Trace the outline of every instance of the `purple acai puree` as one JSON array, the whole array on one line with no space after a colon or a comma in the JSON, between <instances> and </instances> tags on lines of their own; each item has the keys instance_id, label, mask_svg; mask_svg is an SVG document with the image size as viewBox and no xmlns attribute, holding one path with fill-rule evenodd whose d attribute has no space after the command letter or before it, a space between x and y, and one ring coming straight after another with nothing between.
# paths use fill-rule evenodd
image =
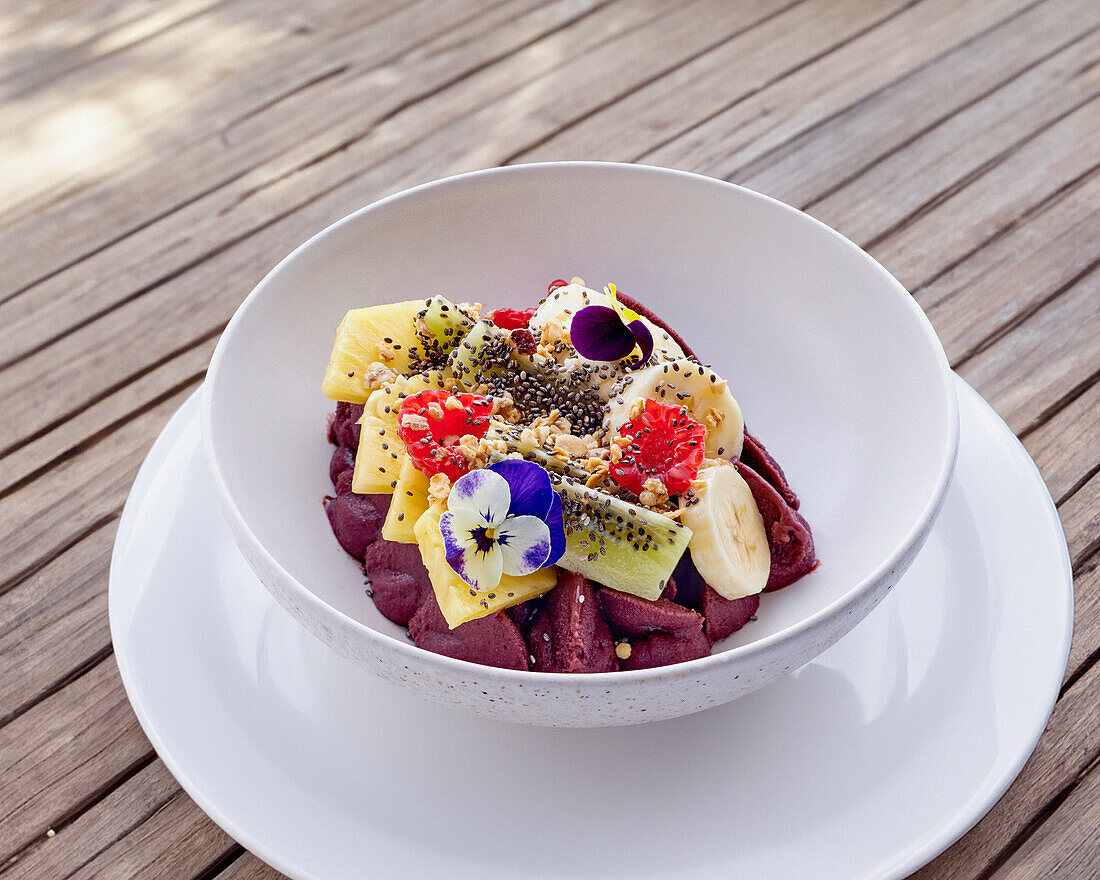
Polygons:
<instances>
[{"instance_id":1,"label":"purple acai puree","mask_svg":"<svg viewBox=\"0 0 1100 880\"><path fill-rule=\"evenodd\" d=\"M705 620L705 632L711 643L727 637L745 625L755 614L759 606L759 594L733 600L726 599L706 583L694 564L689 551L685 551L674 573L677 601L700 612Z\"/></svg>"},{"instance_id":2,"label":"purple acai puree","mask_svg":"<svg viewBox=\"0 0 1100 880\"><path fill-rule=\"evenodd\" d=\"M358 423L364 409L364 405L342 402L338 402L334 415L330 417L329 432L330 442L356 450L358 447L360 435L360 427Z\"/></svg>"},{"instance_id":3,"label":"purple acai puree","mask_svg":"<svg viewBox=\"0 0 1100 880\"><path fill-rule=\"evenodd\" d=\"M640 669L677 663L705 656L710 653L711 644L704 630L704 619L702 615L677 603L665 599L649 600L603 587L598 593L601 604L615 636L629 638L630 650L628 657L620 659L620 669Z\"/></svg>"},{"instance_id":4,"label":"purple acai puree","mask_svg":"<svg viewBox=\"0 0 1100 880\"><path fill-rule=\"evenodd\" d=\"M340 445L334 449L330 462L330 467L329 471L330 479L335 486L341 475L345 473L352 473L354 468L355 454L354 450L346 446Z\"/></svg>"},{"instance_id":5,"label":"purple acai puree","mask_svg":"<svg viewBox=\"0 0 1100 880\"><path fill-rule=\"evenodd\" d=\"M744 445L739 459L750 467L757 474L765 479L782 497L789 506L796 511L799 507L799 499L790 486L780 465L768 452L762 443L746 430L744 434Z\"/></svg>"},{"instance_id":6,"label":"purple acai puree","mask_svg":"<svg viewBox=\"0 0 1100 880\"><path fill-rule=\"evenodd\" d=\"M375 604L382 614L398 625L407 625L422 603L432 591L429 575L420 554L418 545L392 542L379 538L367 548L363 560L364 571L369 579Z\"/></svg>"},{"instance_id":7,"label":"purple acai puree","mask_svg":"<svg viewBox=\"0 0 1100 880\"><path fill-rule=\"evenodd\" d=\"M560 570L555 588L550 592L548 602L533 624L528 636L529 651L534 659L532 668L537 671L577 673L614 671L618 666L610 630L602 615L593 585L582 574Z\"/></svg>"},{"instance_id":8,"label":"purple acai puree","mask_svg":"<svg viewBox=\"0 0 1100 880\"><path fill-rule=\"evenodd\" d=\"M341 546L352 556L361 561L368 547L380 538L381 530L392 496L383 494L371 495L354 494L351 490L351 471L344 471L339 474L335 485L336 497L325 499L325 509L332 529Z\"/></svg>"},{"instance_id":9,"label":"purple acai puree","mask_svg":"<svg viewBox=\"0 0 1100 880\"><path fill-rule=\"evenodd\" d=\"M707 584L705 590L701 610L705 620L705 631L709 639L714 642L727 637L741 628L755 615L760 603L760 595L756 594L733 600L727 599Z\"/></svg>"},{"instance_id":10,"label":"purple acai puree","mask_svg":"<svg viewBox=\"0 0 1100 880\"><path fill-rule=\"evenodd\" d=\"M449 627L439 608L433 592L429 590L418 610L409 623L409 632L418 647L453 658L495 667L528 670L528 648L521 633L507 613L501 611L463 624L453 629Z\"/></svg>"},{"instance_id":11,"label":"purple acai puree","mask_svg":"<svg viewBox=\"0 0 1100 880\"><path fill-rule=\"evenodd\" d=\"M738 461L737 469L748 485L763 519L771 552L771 569L765 591L773 591L789 585L815 568L817 564L811 531L804 518L790 506L773 486L742 461Z\"/></svg>"}]
</instances>

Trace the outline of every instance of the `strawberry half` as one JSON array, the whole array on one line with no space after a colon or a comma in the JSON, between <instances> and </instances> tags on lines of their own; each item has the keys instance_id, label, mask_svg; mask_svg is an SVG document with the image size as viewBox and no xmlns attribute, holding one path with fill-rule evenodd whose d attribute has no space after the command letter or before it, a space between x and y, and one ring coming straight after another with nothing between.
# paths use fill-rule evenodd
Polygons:
<instances>
[{"instance_id":1,"label":"strawberry half","mask_svg":"<svg viewBox=\"0 0 1100 880\"><path fill-rule=\"evenodd\" d=\"M696 475L704 457L705 443L705 427L689 416L686 408L646 399L641 414L620 428L619 434L632 442L624 449L622 458L611 465L609 473L614 482L630 491L640 494L647 479L655 477L664 484L670 495L677 495L687 491Z\"/></svg>"},{"instance_id":2,"label":"strawberry half","mask_svg":"<svg viewBox=\"0 0 1100 880\"><path fill-rule=\"evenodd\" d=\"M469 470L469 463L458 448L462 435L471 434L480 439L486 432L492 404L487 397L466 393L453 394L443 390L429 389L406 397L401 403L398 434L405 444L408 454L418 469L428 476L443 472L454 482Z\"/></svg>"}]
</instances>

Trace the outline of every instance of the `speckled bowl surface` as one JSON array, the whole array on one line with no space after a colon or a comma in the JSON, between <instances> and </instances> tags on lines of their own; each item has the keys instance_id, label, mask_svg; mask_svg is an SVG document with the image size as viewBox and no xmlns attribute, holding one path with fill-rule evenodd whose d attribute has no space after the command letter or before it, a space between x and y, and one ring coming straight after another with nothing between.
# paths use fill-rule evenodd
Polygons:
<instances>
[{"instance_id":1,"label":"speckled bowl surface","mask_svg":"<svg viewBox=\"0 0 1100 880\"><path fill-rule=\"evenodd\" d=\"M595 163L549 163L476 172L417 187L373 204L322 231L276 266L243 303L218 343L201 397L202 440L222 510L246 560L272 594L299 622L338 653L428 698L496 718L529 724L584 727L637 723L686 714L737 698L806 663L854 627L889 591L919 551L939 511L953 470L958 440L957 403L946 358L928 321L903 287L863 251L812 218L769 198L721 181L654 167ZM331 407L319 388L338 321L348 309L438 293L497 306L532 306L550 279L577 274L594 287L612 281L659 314L727 379L751 429L783 465L814 531L821 567L790 588L763 596L758 618L699 660L651 670L587 675L543 674L485 667L420 651L372 606L359 565L341 550L331 533L320 500L330 490L325 422Z\"/></svg>"}]
</instances>

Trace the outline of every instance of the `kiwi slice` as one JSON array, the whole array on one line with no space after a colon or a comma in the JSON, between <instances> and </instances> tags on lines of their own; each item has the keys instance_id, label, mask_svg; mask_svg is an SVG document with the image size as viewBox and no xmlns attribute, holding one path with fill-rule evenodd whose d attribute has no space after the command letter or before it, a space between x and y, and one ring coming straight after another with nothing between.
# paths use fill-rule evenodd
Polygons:
<instances>
[{"instance_id":1,"label":"kiwi slice","mask_svg":"<svg viewBox=\"0 0 1100 880\"><path fill-rule=\"evenodd\" d=\"M414 322L418 341L417 354L422 365L441 366L446 363L448 357L463 338L475 324L474 320L456 304L443 296L437 295L425 302L425 306L418 314Z\"/></svg>"},{"instance_id":2,"label":"kiwi slice","mask_svg":"<svg viewBox=\"0 0 1100 880\"><path fill-rule=\"evenodd\" d=\"M523 442L520 428L512 426L505 427L493 422L487 431L486 440L502 440L510 453L517 453L525 459L540 465L549 472L561 474L583 482L589 475L585 470L571 461L561 459L550 452L546 447L536 446ZM494 461L503 460L509 456L498 454L493 457Z\"/></svg>"},{"instance_id":3,"label":"kiwi slice","mask_svg":"<svg viewBox=\"0 0 1100 880\"><path fill-rule=\"evenodd\" d=\"M538 355L519 354L506 332L481 320L466 334L449 358L449 367L457 380L472 389L482 384L488 386L490 395L508 392L527 423L556 410L570 421L573 433L579 435L599 431L602 425L605 407L595 390L559 366L554 360Z\"/></svg>"},{"instance_id":4,"label":"kiwi slice","mask_svg":"<svg viewBox=\"0 0 1100 880\"><path fill-rule=\"evenodd\" d=\"M557 564L565 569L578 572L605 586L651 600L660 598L692 535L690 529L660 514L584 485L571 477L554 475L555 489L562 498L567 550Z\"/></svg>"}]
</instances>

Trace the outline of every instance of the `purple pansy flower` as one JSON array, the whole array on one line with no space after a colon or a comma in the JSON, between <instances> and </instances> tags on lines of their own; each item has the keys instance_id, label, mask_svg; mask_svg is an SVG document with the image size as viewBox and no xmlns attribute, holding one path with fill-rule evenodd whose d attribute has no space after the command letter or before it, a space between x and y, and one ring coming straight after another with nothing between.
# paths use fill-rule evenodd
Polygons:
<instances>
[{"instance_id":1,"label":"purple pansy flower","mask_svg":"<svg viewBox=\"0 0 1100 880\"><path fill-rule=\"evenodd\" d=\"M474 590L482 592L496 588L503 574L522 576L555 563L564 553L566 541L563 522L561 499L552 487L549 475L540 465L520 459L508 459L485 468L469 472L455 482L448 498L448 508L439 521L447 560L454 571Z\"/></svg>"},{"instance_id":2,"label":"purple pansy flower","mask_svg":"<svg viewBox=\"0 0 1100 880\"><path fill-rule=\"evenodd\" d=\"M591 305L582 308L574 315L570 324L570 339L577 352L589 360L611 362L631 358L628 367L635 368L647 361L653 351L654 343L652 333L638 314L619 305L614 285L609 285L606 291L611 306Z\"/></svg>"}]
</instances>

